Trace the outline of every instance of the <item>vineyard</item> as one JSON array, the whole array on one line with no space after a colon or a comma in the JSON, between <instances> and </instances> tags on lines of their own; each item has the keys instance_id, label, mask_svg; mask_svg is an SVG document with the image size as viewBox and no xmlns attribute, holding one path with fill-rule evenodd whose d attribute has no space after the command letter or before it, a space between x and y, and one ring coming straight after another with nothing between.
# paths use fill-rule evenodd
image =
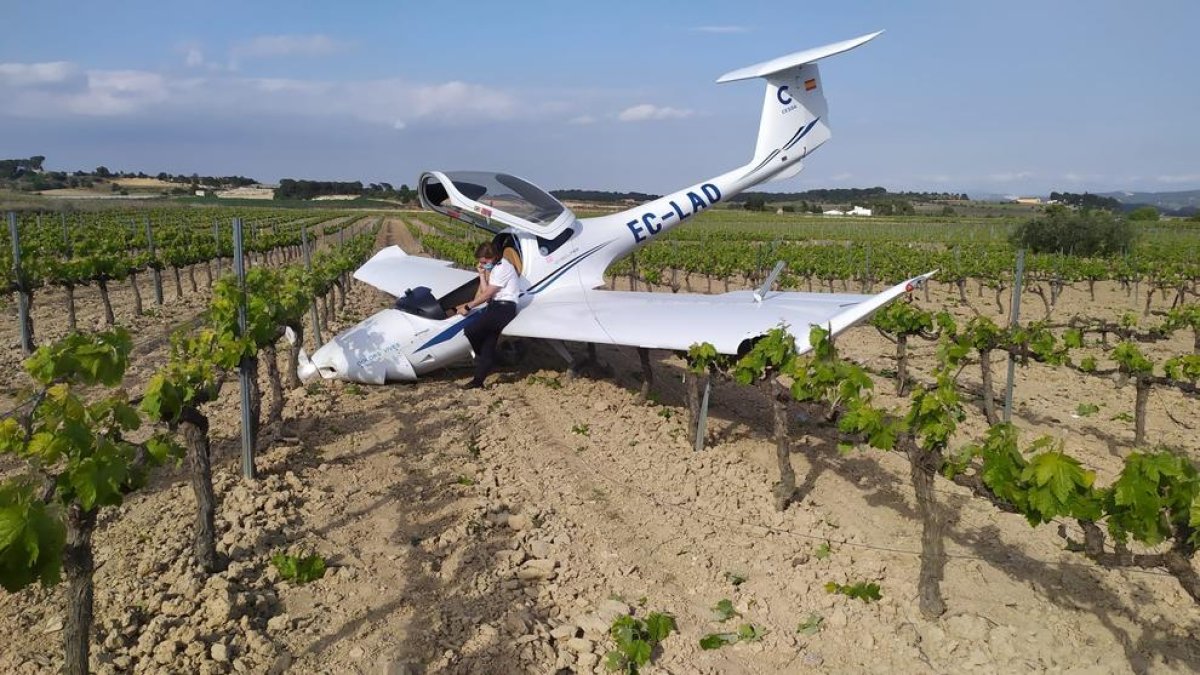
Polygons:
<instances>
[{"instance_id":1,"label":"vineyard","mask_svg":"<svg viewBox=\"0 0 1200 675\"><path fill-rule=\"evenodd\" d=\"M469 266L479 234L438 216L193 210L73 215L24 213L15 219L21 263L5 256L5 379L0 384L0 474L9 479L0 495L1 624L18 636L0 659L7 672L304 672L607 672L951 672L1193 672L1200 667L1200 580L1194 555L1200 524L1200 229L1158 224L1119 256L1025 255L1020 265L1007 237L1015 224L999 218L903 218L856 221L714 210L611 268L610 287L657 292L719 292L759 285L778 259L788 263L780 288L863 293L934 268L935 280L842 337L773 332L740 360L723 359L699 344L687 356L653 352L648 376L634 349L599 348L605 368L573 378L550 352L536 349L487 392L460 392L456 370L412 385L371 388L335 382L299 386L282 326L308 344L387 306L391 298L348 279L357 263L388 243ZM254 480L242 479L237 371L254 372L253 435L261 450ZM240 291L231 270L231 218L243 221L248 253L246 321L239 326ZM694 450L697 398L707 383L713 400L700 452ZM32 308L28 345L17 325L21 303ZM1009 362L1015 377L1010 406L1004 401ZM794 342L812 339L815 350L797 356ZM1014 325L1013 287L1023 289Z\"/></svg>"}]
</instances>

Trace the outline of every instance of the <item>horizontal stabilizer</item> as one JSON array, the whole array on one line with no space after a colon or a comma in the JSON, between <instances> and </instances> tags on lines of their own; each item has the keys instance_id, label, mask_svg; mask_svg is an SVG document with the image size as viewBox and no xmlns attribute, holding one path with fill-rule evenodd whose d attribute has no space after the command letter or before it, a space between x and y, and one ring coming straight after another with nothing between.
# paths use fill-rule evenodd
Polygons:
<instances>
[{"instance_id":1,"label":"horizontal stabilizer","mask_svg":"<svg viewBox=\"0 0 1200 675\"><path fill-rule=\"evenodd\" d=\"M797 52L767 61L728 72L717 79L717 83L722 83L767 76L809 63L853 49L873 39L885 31L881 30L867 35L823 46Z\"/></svg>"}]
</instances>

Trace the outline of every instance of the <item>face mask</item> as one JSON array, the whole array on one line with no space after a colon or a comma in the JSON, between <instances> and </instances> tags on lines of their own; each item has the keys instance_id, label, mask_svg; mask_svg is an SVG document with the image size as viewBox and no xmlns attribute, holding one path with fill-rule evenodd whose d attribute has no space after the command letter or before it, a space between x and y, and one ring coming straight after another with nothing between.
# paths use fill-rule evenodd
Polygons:
<instances>
[{"instance_id":1,"label":"face mask","mask_svg":"<svg viewBox=\"0 0 1200 675\"><path fill-rule=\"evenodd\" d=\"M484 270L490 271L495 267L496 263L484 263L482 266Z\"/></svg>"}]
</instances>

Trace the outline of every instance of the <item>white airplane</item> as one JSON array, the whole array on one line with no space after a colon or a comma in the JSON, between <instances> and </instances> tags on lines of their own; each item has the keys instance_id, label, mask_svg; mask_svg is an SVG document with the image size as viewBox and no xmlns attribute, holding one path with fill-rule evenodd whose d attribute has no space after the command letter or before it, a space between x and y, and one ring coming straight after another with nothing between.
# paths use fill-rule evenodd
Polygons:
<instances>
[{"instance_id":1,"label":"white airplane","mask_svg":"<svg viewBox=\"0 0 1200 675\"><path fill-rule=\"evenodd\" d=\"M802 160L831 137L822 82L816 61L861 46L883 31L793 54L726 73L717 83L764 77L766 88L755 152L748 164L624 212L582 220L549 193L509 173L428 171L419 178L419 198L424 207L491 232L498 247L520 272L522 289L516 317L502 332L506 336L550 339L563 354L561 340L681 351L706 340L723 354L738 354L773 327L821 325L839 334L931 275L918 276L876 295L786 292L771 292L774 276L758 291L742 291L713 295L603 291L605 270L615 261L671 230L696 214L761 182L792 177L802 170ZM461 317L446 312L474 297L478 283L477 273L453 268L449 262L408 255L394 245L379 252L355 272L354 277L399 298L395 308L384 310L341 333L316 351L310 360L301 352L298 373L305 382L318 377L379 384L391 381L412 381L433 370L471 358L471 349L463 329L479 317L480 307ZM800 349L808 349L807 340L798 340Z\"/></svg>"}]
</instances>

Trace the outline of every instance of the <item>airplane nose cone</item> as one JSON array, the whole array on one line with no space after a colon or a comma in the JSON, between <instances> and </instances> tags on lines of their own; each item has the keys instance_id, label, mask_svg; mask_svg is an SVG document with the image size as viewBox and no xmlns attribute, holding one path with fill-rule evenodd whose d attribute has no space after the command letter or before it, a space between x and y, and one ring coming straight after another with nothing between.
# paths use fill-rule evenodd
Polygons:
<instances>
[{"instance_id":1,"label":"airplane nose cone","mask_svg":"<svg viewBox=\"0 0 1200 675\"><path fill-rule=\"evenodd\" d=\"M317 379L319 375L319 371L316 365L311 362L306 360L298 364L297 369L298 378L306 385Z\"/></svg>"},{"instance_id":2,"label":"airplane nose cone","mask_svg":"<svg viewBox=\"0 0 1200 675\"><path fill-rule=\"evenodd\" d=\"M328 344L317 350L311 359L303 349L299 350L297 368L297 374L302 383L307 384L320 378L329 379L336 378L342 369L336 367L336 359L330 358L334 351L330 349Z\"/></svg>"}]
</instances>

